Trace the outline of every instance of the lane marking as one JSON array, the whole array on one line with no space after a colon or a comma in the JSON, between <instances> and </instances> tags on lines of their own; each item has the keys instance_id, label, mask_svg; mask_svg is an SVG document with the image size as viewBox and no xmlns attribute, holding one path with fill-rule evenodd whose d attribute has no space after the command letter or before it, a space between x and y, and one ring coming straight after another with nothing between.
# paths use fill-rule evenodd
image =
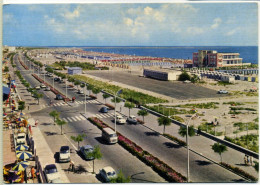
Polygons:
<instances>
[{"instance_id":1,"label":"lane marking","mask_svg":"<svg viewBox=\"0 0 260 185\"><path fill-rule=\"evenodd\" d=\"M82 120L86 120L86 118L81 115L79 116Z\"/></svg>"},{"instance_id":2,"label":"lane marking","mask_svg":"<svg viewBox=\"0 0 260 185\"><path fill-rule=\"evenodd\" d=\"M70 118L73 119L75 121L76 121L78 120L73 117Z\"/></svg>"},{"instance_id":3,"label":"lane marking","mask_svg":"<svg viewBox=\"0 0 260 185\"><path fill-rule=\"evenodd\" d=\"M94 115L99 118L101 118L99 114Z\"/></svg>"},{"instance_id":4,"label":"lane marking","mask_svg":"<svg viewBox=\"0 0 260 185\"><path fill-rule=\"evenodd\" d=\"M69 120L69 122L73 122L69 117L65 118Z\"/></svg>"},{"instance_id":5,"label":"lane marking","mask_svg":"<svg viewBox=\"0 0 260 185\"><path fill-rule=\"evenodd\" d=\"M76 119L80 121L82 120L77 116L75 116Z\"/></svg>"},{"instance_id":6,"label":"lane marking","mask_svg":"<svg viewBox=\"0 0 260 185\"><path fill-rule=\"evenodd\" d=\"M67 118L61 118L65 121L67 122L69 121L65 119Z\"/></svg>"}]
</instances>

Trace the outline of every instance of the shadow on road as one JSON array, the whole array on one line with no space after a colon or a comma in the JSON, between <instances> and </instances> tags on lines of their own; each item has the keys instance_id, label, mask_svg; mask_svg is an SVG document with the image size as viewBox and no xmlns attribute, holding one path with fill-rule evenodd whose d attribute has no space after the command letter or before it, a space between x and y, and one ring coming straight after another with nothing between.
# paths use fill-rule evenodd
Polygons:
<instances>
[{"instance_id":1,"label":"shadow on road","mask_svg":"<svg viewBox=\"0 0 260 185\"><path fill-rule=\"evenodd\" d=\"M231 181L236 182L247 182L243 179L234 179Z\"/></svg>"},{"instance_id":2,"label":"shadow on road","mask_svg":"<svg viewBox=\"0 0 260 185\"><path fill-rule=\"evenodd\" d=\"M164 145L168 148L180 148L181 146L177 144L170 142L165 142Z\"/></svg>"},{"instance_id":3,"label":"shadow on road","mask_svg":"<svg viewBox=\"0 0 260 185\"><path fill-rule=\"evenodd\" d=\"M81 165L76 166L75 171L75 173L79 174L83 173L87 173L88 172L84 166L80 164Z\"/></svg>"},{"instance_id":4,"label":"shadow on road","mask_svg":"<svg viewBox=\"0 0 260 185\"><path fill-rule=\"evenodd\" d=\"M95 138L100 144L109 145L104 141L105 140L101 138L103 137L95 137Z\"/></svg>"},{"instance_id":5,"label":"shadow on road","mask_svg":"<svg viewBox=\"0 0 260 185\"><path fill-rule=\"evenodd\" d=\"M52 123L41 123L41 125L46 126L52 125Z\"/></svg>"},{"instance_id":6,"label":"shadow on road","mask_svg":"<svg viewBox=\"0 0 260 185\"><path fill-rule=\"evenodd\" d=\"M246 164L242 163L238 164L234 164L240 166L245 166L250 167Z\"/></svg>"},{"instance_id":7,"label":"shadow on road","mask_svg":"<svg viewBox=\"0 0 260 185\"><path fill-rule=\"evenodd\" d=\"M148 136L158 136L161 135L157 132L146 132L144 133Z\"/></svg>"},{"instance_id":8,"label":"shadow on road","mask_svg":"<svg viewBox=\"0 0 260 185\"><path fill-rule=\"evenodd\" d=\"M55 163L59 163L59 152L56 152L54 155Z\"/></svg>"},{"instance_id":9,"label":"shadow on road","mask_svg":"<svg viewBox=\"0 0 260 185\"><path fill-rule=\"evenodd\" d=\"M195 161L198 165L203 166L208 165L212 164L212 163L208 161L197 160Z\"/></svg>"},{"instance_id":10,"label":"shadow on road","mask_svg":"<svg viewBox=\"0 0 260 185\"><path fill-rule=\"evenodd\" d=\"M48 136L58 135L57 134L57 132L51 132L45 131L44 133Z\"/></svg>"}]
</instances>

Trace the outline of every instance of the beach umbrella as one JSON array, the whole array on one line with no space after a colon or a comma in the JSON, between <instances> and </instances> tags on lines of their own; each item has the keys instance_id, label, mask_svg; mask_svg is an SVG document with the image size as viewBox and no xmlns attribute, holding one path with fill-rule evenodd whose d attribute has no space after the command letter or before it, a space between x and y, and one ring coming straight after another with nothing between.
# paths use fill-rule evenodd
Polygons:
<instances>
[{"instance_id":1,"label":"beach umbrella","mask_svg":"<svg viewBox=\"0 0 260 185\"><path fill-rule=\"evenodd\" d=\"M27 150L30 148L26 145L20 145L16 147L17 152L18 151L22 151Z\"/></svg>"},{"instance_id":2,"label":"beach umbrella","mask_svg":"<svg viewBox=\"0 0 260 185\"><path fill-rule=\"evenodd\" d=\"M21 151L17 151L16 154L17 158L20 159L25 160L30 158L31 156L32 158L32 153L31 152Z\"/></svg>"},{"instance_id":3,"label":"beach umbrella","mask_svg":"<svg viewBox=\"0 0 260 185\"><path fill-rule=\"evenodd\" d=\"M20 113L20 116L23 116L24 114L25 113Z\"/></svg>"},{"instance_id":4,"label":"beach umbrella","mask_svg":"<svg viewBox=\"0 0 260 185\"><path fill-rule=\"evenodd\" d=\"M19 117L18 121L22 121L21 117L20 119Z\"/></svg>"},{"instance_id":5,"label":"beach umbrella","mask_svg":"<svg viewBox=\"0 0 260 185\"><path fill-rule=\"evenodd\" d=\"M30 163L26 161L24 161L17 163L12 169L12 170L17 171L24 171L30 164Z\"/></svg>"}]
</instances>

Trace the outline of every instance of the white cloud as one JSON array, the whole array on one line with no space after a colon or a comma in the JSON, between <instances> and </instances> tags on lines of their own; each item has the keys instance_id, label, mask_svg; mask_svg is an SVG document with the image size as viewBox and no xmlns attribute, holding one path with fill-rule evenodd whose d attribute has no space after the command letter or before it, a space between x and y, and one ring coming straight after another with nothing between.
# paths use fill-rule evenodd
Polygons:
<instances>
[{"instance_id":1,"label":"white cloud","mask_svg":"<svg viewBox=\"0 0 260 185\"><path fill-rule=\"evenodd\" d=\"M215 28L219 27L220 23L221 25L222 19L220 18L216 18L213 20L213 24L211 26L212 29L217 29Z\"/></svg>"},{"instance_id":2,"label":"white cloud","mask_svg":"<svg viewBox=\"0 0 260 185\"><path fill-rule=\"evenodd\" d=\"M196 35L201 34L205 32L205 29L198 27L188 27L187 30L188 33L192 35Z\"/></svg>"},{"instance_id":3,"label":"white cloud","mask_svg":"<svg viewBox=\"0 0 260 185\"><path fill-rule=\"evenodd\" d=\"M228 36L231 36L235 34L239 29L240 28L235 28L229 31L224 35Z\"/></svg>"},{"instance_id":4,"label":"white cloud","mask_svg":"<svg viewBox=\"0 0 260 185\"><path fill-rule=\"evenodd\" d=\"M153 12L153 8L149 7L145 7L147 8L144 8L144 13L145 15L149 15Z\"/></svg>"},{"instance_id":5,"label":"white cloud","mask_svg":"<svg viewBox=\"0 0 260 185\"><path fill-rule=\"evenodd\" d=\"M80 6L77 7L73 10L75 11L69 12L71 11L67 11L61 14L61 15L67 19L72 19L80 17Z\"/></svg>"},{"instance_id":6,"label":"white cloud","mask_svg":"<svg viewBox=\"0 0 260 185\"><path fill-rule=\"evenodd\" d=\"M129 18L124 18L124 23L128 26L132 26L133 24L133 20Z\"/></svg>"}]
</instances>

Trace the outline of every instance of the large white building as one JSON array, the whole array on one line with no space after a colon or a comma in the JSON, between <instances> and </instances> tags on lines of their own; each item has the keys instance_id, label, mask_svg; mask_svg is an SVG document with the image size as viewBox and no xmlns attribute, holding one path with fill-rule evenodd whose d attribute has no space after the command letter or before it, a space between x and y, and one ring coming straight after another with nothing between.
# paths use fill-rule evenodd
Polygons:
<instances>
[{"instance_id":1,"label":"large white building","mask_svg":"<svg viewBox=\"0 0 260 185\"><path fill-rule=\"evenodd\" d=\"M174 81L178 80L179 76L182 74L181 70L165 69L152 70L148 69L144 69L143 72L143 76L146 77L162 80L169 81Z\"/></svg>"}]
</instances>

